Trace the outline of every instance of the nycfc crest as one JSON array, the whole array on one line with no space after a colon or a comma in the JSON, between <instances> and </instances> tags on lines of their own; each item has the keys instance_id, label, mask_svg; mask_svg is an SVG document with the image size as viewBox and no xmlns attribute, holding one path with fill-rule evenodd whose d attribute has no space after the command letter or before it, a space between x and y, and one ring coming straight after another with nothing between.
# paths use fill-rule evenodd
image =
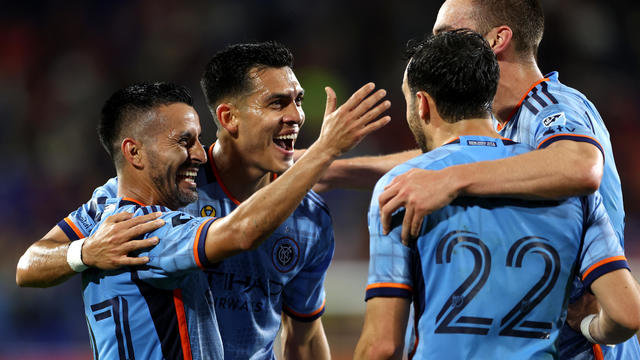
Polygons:
<instances>
[{"instance_id":1,"label":"nycfc crest","mask_svg":"<svg viewBox=\"0 0 640 360\"><path fill-rule=\"evenodd\" d=\"M200 216L203 217L215 217L216 215L216 210L210 205L205 205L200 211Z\"/></svg>"},{"instance_id":2,"label":"nycfc crest","mask_svg":"<svg viewBox=\"0 0 640 360\"><path fill-rule=\"evenodd\" d=\"M275 243L272 254L272 261L276 269L281 272L287 272L293 269L298 262L299 254L299 249L297 243L293 239L286 237L278 239Z\"/></svg>"}]
</instances>

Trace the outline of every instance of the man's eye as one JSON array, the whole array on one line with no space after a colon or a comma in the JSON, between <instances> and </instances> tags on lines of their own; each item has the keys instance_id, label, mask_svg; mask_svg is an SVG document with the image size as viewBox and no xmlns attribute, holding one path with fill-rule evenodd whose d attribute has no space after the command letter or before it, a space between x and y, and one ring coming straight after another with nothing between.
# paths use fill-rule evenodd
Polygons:
<instances>
[{"instance_id":1,"label":"man's eye","mask_svg":"<svg viewBox=\"0 0 640 360\"><path fill-rule=\"evenodd\" d=\"M296 103L298 106L301 105L304 99L304 97L302 96L300 96L296 98Z\"/></svg>"}]
</instances>

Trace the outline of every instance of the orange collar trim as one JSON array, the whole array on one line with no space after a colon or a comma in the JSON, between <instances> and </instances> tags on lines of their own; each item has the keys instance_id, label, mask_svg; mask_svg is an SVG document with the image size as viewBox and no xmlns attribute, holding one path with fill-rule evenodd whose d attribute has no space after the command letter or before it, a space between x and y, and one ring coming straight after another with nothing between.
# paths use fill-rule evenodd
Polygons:
<instances>
[{"instance_id":1,"label":"orange collar trim","mask_svg":"<svg viewBox=\"0 0 640 360\"><path fill-rule=\"evenodd\" d=\"M497 130L499 131L503 129L506 125L513 117L524 101L532 90L541 83L545 81L549 81L549 78L542 78L534 83L525 93L507 118L508 120L504 124L498 123Z\"/></svg>"},{"instance_id":2,"label":"orange collar trim","mask_svg":"<svg viewBox=\"0 0 640 360\"><path fill-rule=\"evenodd\" d=\"M122 200L130 201L135 203L143 207L145 207L148 205L141 203L143 202L138 201L132 198L124 197L123 196Z\"/></svg>"}]
</instances>

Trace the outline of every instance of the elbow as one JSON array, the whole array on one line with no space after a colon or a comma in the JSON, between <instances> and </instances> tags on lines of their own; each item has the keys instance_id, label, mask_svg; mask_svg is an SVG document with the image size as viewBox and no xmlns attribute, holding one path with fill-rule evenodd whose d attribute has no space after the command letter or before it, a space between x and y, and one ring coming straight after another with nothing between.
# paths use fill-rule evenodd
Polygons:
<instances>
[{"instance_id":1,"label":"elbow","mask_svg":"<svg viewBox=\"0 0 640 360\"><path fill-rule=\"evenodd\" d=\"M578 188L576 193L583 194L591 194L599 189L603 173L602 161L592 162L585 161L584 163L579 165L574 169L572 170L573 182Z\"/></svg>"},{"instance_id":2,"label":"elbow","mask_svg":"<svg viewBox=\"0 0 640 360\"><path fill-rule=\"evenodd\" d=\"M364 350L364 354L360 354L360 359L402 359L403 346L400 344L395 344L391 341L387 341L380 339L382 340L371 342Z\"/></svg>"},{"instance_id":3,"label":"elbow","mask_svg":"<svg viewBox=\"0 0 640 360\"><path fill-rule=\"evenodd\" d=\"M28 272L26 268L26 262L25 255L23 255L20 259L17 265L16 272L16 285L20 287L31 287L35 284L31 284L28 280Z\"/></svg>"}]
</instances>

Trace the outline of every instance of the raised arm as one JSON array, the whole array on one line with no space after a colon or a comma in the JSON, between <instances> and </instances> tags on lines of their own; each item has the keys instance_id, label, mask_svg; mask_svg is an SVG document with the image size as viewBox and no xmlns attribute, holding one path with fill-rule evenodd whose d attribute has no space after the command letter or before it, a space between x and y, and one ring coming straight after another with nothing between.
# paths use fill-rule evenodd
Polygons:
<instances>
[{"instance_id":1,"label":"raised arm","mask_svg":"<svg viewBox=\"0 0 640 360\"><path fill-rule=\"evenodd\" d=\"M414 169L394 179L379 197L382 221L385 232L390 230L391 216L398 208L405 207L406 211L403 223L402 239L406 241L419 233L424 216L449 204L452 200L461 195L482 196L508 196L529 199L553 199L588 194L598 189L603 171L603 156L598 148L589 143L566 140L561 140L552 144L547 148L508 158L492 161L487 161L449 167L439 171L431 171Z\"/></svg>"},{"instance_id":2,"label":"raised arm","mask_svg":"<svg viewBox=\"0 0 640 360\"><path fill-rule=\"evenodd\" d=\"M322 192L338 188L343 189L372 190L378 179L394 167L411 159L421 154L420 150L416 149L387 155L377 156L364 156L340 159L333 162L318 182L312 189L317 192Z\"/></svg>"},{"instance_id":3,"label":"raised arm","mask_svg":"<svg viewBox=\"0 0 640 360\"><path fill-rule=\"evenodd\" d=\"M602 344L616 344L622 342L635 335L640 329L640 291L637 283L628 269L620 269L601 276L592 283L591 288L601 306L601 310L596 314L586 317L581 326L582 333L589 339L589 335L596 342Z\"/></svg>"},{"instance_id":4,"label":"raised arm","mask_svg":"<svg viewBox=\"0 0 640 360\"><path fill-rule=\"evenodd\" d=\"M85 265L105 270L109 270L124 266L145 264L150 260L146 257L137 258L128 256L130 252L155 245L159 241L156 237L140 240L133 240L148 232L156 229L164 224L163 220L157 219L159 212L134 218L127 212L109 216L91 237L85 238L81 248L81 259ZM70 239L59 226L55 226L41 239L32 244L21 257L18 263L16 273L16 282L19 287L50 287L64 282L76 273L67 262L67 252L71 243Z\"/></svg>"},{"instance_id":5,"label":"raised arm","mask_svg":"<svg viewBox=\"0 0 640 360\"><path fill-rule=\"evenodd\" d=\"M370 82L354 93L348 101L336 110L336 96L332 89L327 88L327 102L323 125L319 137L290 169L285 172L272 183L256 192L229 215L213 223L208 229L205 250L208 261L216 262L239 252L256 248L264 240L293 212L307 193L333 161L342 154L352 148L368 134L390 122L390 116L379 116L391 106L389 100L378 103L387 93L382 89L369 96L375 86Z\"/></svg>"}]
</instances>

